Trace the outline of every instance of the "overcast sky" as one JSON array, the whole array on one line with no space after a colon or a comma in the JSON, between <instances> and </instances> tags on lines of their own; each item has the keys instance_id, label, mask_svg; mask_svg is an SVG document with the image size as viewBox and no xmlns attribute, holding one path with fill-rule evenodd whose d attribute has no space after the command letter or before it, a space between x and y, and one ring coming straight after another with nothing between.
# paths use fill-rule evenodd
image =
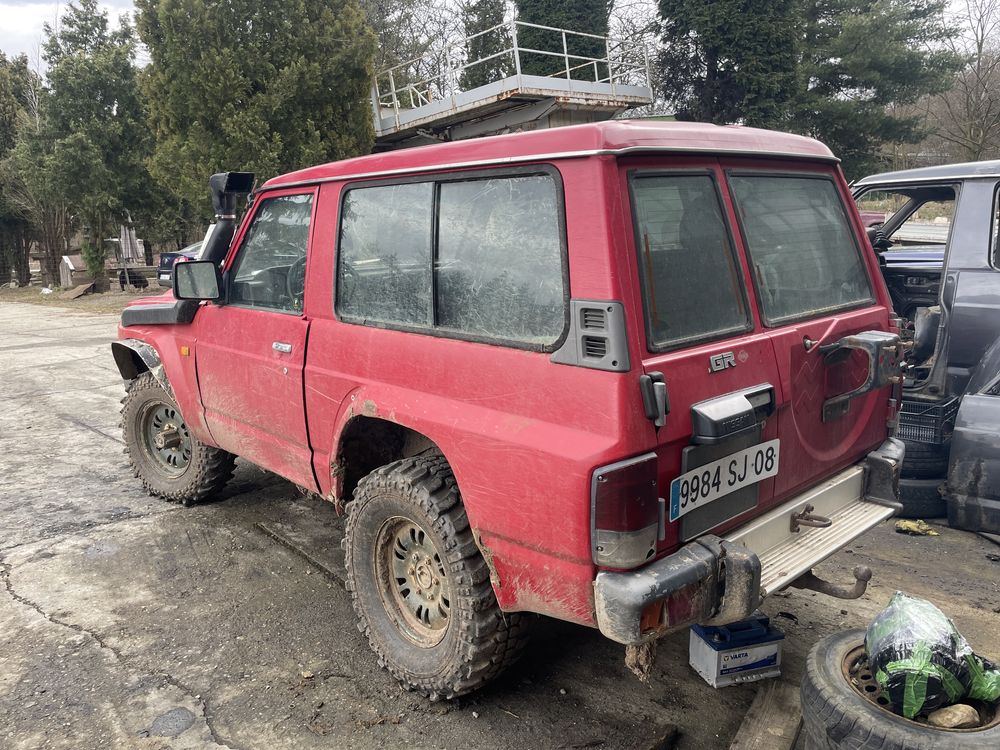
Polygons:
<instances>
[{"instance_id":1,"label":"overcast sky","mask_svg":"<svg viewBox=\"0 0 1000 750\"><path fill-rule=\"evenodd\" d=\"M53 24L60 9L66 3L52 2L38 2L30 0L0 0L0 49L9 57L25 52L33 61L38 54L44 23ZM116 26L118 17L125 12L133 12L133 0L100 0L99 5L108 11L112 26Z\"/></svg>"}]
</instances>

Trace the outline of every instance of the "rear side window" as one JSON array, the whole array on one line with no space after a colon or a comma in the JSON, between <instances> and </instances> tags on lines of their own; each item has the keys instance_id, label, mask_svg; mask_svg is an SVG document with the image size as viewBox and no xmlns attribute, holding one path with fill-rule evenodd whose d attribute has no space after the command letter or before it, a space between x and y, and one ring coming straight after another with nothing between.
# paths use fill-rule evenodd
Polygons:
<instances>
[{"instance_id":1,"label":"rear side window","mask_svg":"<svg viewBox=\"0 0 1000 750\"><path fill-rule=\"evenodd\" d=\"M443 327L490 337L549 344L559 336L564 326L564 306L561 247L557 195L551 178L547 176L520 177L443 183L440 187L439 226L436 264L437 324Z\"/></svg>"},{"instance_id":2,"label":"rear side window","mask_svg":"<svg viewBox=\"0 0 1000 750\"><path fill-rule=\"evenodd\" d=\"M385 323L430 324L433 205L433 183L415 183L374 187L348 191L343 202L340 237L340 259L338 273L338 308L343 314Z\"/></svg>"},{"instance_id":3,"label":"rear side window","mask_svg":"<svg viewBox=\"0 0 1000 750\"><path fill-rule=\"evenodd\" d=\"M631 187L639 262L647 318L648 340L651 349L663 349L697 340L715 338L749 329L750 321L739 272L715 183L711 175L672 175L639 173L632 176Z\"/></svg>"},{"instance_id":4,"label":"rear side window","mask_svg":"<svg viewBox=\"0 0 1000 750\"><path fill-rule=\"evenodd\" d=\"M811 317L873 301L872 289L839 194L834 183L828 179L791 176L731 175L729 181L738 212L756 282L764 319L771 325Z\"/></svg>"},{"instance_id":5,"label":"rear side window","mask_svg":"<svg viewBox=\"0 0 1000 750\"><path fill-rule=\"evenodd\" d=\"M565 275L560 201L555 179L547 173L474 179L433 181L349 189L343 201L337 283L337 310L343 317L367 324L384 324L407 328L430 328L444 335L513 342L544 348L557 342L565 326Z\"/></svg>"}]
</instances>

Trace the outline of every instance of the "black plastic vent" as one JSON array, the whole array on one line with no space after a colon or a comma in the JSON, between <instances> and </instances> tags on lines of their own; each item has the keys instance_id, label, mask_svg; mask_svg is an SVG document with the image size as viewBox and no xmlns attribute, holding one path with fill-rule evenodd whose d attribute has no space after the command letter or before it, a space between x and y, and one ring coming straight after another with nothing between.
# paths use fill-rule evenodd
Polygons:
<instances>
[{"instance_id":1,"label":"black plastic vent","mask_svg":"<svg viewBox=\"0 0 1000 750\"><path fill-rule=\"evenodd\" d=\"M601 337L587 336L583 336L584 357L600 359L607 355L608 346L607 339Z\"/></svg>"},{"instance_id":2,"label":"black plastic vent","mask_svg":"<svg viewBox=\"0 0 1000 750\"><path fill-rule=\"evenodd\" d=\"M585 330L606 330L607 324L606 314L604 310L600 308L583 308L581 311L581 327Z\"/></svg>"},{"instance_id":3,"label":"black plastic vent","mask_svg":"<svg viewBox=\"0 0 1000 750\"><path fill-rule=\"evenodd\" d=\"M625 328L624 304L614 300L585 300L571 299L570 327L562 346L551 355L551 360L556 363L616 372L627 372L630 368L627 334Z\"/></svg>"}]
</instances>

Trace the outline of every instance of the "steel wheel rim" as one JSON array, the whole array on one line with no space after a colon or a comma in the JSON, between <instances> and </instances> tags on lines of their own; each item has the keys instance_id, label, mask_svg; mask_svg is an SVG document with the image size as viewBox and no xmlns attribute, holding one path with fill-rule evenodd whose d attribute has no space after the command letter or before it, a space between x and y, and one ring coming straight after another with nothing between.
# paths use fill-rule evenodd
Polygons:
<instances>
[{"instance_id":1,"label":"steel wheel rim","mask_svg":"<svg viewBox=\"0 0 1000 750\"><path fill-rule=\"evenodd\" d=\"M190 463L192 454L192 438L178 410L172 404L157 401L146 404L141 412L139 421L143 450L155 468L167 476L174 477L182 475L187 469Z\"/></svg>"},{"instance_id":2,"label":"steel wheel rim","mask_svg":"<svg viewBox=\"0 0 1000 750\"><path fill-rule=\"evenodd\" d=\"M376 578L381 598L387 612L399 630L410 641L421 648L430 648L441 642L447 632L450 621L450 583L440 554L430 535L417 522L401 517L391 517L380 527L374 549Z\"/></svg>"},{"instance_id":3,"label":"steel wheel rim","mask_svg":"<svg viewBox=\"0 0 1000 750\"><path fill-rule=\"evenodd\" d=\"M1000 725L1000 707L977 701L963 701L978 711L982 722L981 726L967 729L952 729L934 726L922 721L914 721L892 711L887 698L883 696L879 685L869 667L863 643L847 653L843 661L842 670L844 676L855 692L873 705L890 715L924 728L942 732L963 733L982 731Z\"/></svg>"}]
</instances>

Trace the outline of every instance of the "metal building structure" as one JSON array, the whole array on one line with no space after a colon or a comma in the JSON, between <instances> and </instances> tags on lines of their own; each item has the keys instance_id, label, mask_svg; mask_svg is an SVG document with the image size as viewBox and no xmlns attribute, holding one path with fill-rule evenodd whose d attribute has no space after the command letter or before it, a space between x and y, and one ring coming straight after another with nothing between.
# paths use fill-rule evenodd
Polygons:
<instances>
[{"instance_id":1,"label":"metal building structure","mask_svg":"<svg viewBox=\"0 0 1000 750\"><path fill-rule=\"evenodd\" d=\"M479 32L430 57L417 58L378 73L371 88L377 151L426 143L605 120L631 108L647 105L652 101L647 50L642 43L515 21ZM467 53L477 36L503 35L508 46L493 54L471 57ZM555 41L555 49L539 49L519 44L519 34L530 28ZM467 86L471 73L502 69L509 71L479 85ZM587 56L569 51L585 45L602 49L600 56ZM527 59L534 61L533 71L541 61L547 75L525 73Z\"/></svg>"}]
</instances>

